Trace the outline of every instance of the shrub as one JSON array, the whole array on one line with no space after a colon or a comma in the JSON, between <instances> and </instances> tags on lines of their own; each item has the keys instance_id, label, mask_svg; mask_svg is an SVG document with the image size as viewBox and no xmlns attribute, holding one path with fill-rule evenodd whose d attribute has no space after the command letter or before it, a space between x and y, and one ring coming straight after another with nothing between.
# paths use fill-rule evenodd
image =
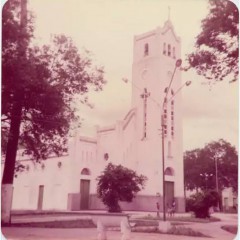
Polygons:
<instances>
[{"instance_id":1,"label":"shrub","mask_svg":"<svg viewBox=\"0 0 240 240\"><path fill-rule=\"evenodd\" d=\"M198 192L198 193L191 195L189 199L187 199L187 207L189 211L193 211L195 215L195 217L200 218L205 218L210 217L209 210L210 207L215 206L216 206L219 201L219 196L217 192L212 190L210 191Z\"/></svg>"}]
</instances>

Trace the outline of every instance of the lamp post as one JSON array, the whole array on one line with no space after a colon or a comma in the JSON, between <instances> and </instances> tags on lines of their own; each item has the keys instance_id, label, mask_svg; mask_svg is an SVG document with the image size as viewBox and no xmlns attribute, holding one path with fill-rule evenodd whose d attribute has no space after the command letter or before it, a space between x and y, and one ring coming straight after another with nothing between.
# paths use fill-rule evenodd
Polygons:
<instances>
[{"instance_id":1,"label":"lamp post","mask_svg":"<svg viewBox=\"0 0 240 240\"><path fill-rule=\"evenodd\" d=\"M219 193L218 182L218 169L217 162L217 158L215 158L215 169L216 175L215 173L216 177L216 189L217 193Z\"/></svg>"},{"instance_id":2,"label":"lamp post","mask_svg":"<svg viewBox=\"0 0 240 240\"><path fill-rule=\"evenodd\" d=\"M218 177L218 159L222 157L222 153L219 153L214 155L215 167L215 173L216 189L217 194L218 192L219 198L217 205L218 211L220 210L220 200L221 202L220 198L221 194L219 194L219 190Z\"/></svg>"},{"instance_id":3,"label":"lamp post","mask_svg":"<svg viewBox=\"0 0 240 240\"><path fill-rule=\"evenodd\" d=\"M163 172L162 170L163 182L163 220L166 221L166 216L165 199L165 159L164 144L165 146L164 137L164 131L166 124L165 126L164 119L164 113L163 115L164 104L166 104L173 99L180 90L185 86L189 86L191 83L191 81L186 81L175 93L167 102L167 93L164 99L163 105L162 108L161 119L161 123L162 141L162 166Z\"/></svg>"},{"instance_id":4,"label":"lamp post","mask_svg":"<svg viewBox=\"0 0 240 240\"><path fill-rule=\"evenodd\" d=\"M207 182L210 176L211 178L213 176L212 172L211 174L206 173L202 174L201 172L200 176L204 178L205 182L205 188L207 191Z\"/></svg>"},{"instance_id":5,"label":"lamp post","mask_svg":"<svg viewBox=\"0 0 240 240\"><path fill-rule=\"evenodd\" d=\"M166 214L165 197L165 159L164 144L164 138L165 132L164 134L165 126L166 126L164 120L164 108L168 101L167 100L168 93L170 90L171 85L176 71L177 67L180 67L182 63L182 60L180 59L178 59L175 64L174 72L173 73L170 81L165 95L163 101L161 112L161 123L162 141L162 173L163 191L163 221L166 221ZM190 85L190 83L188 84L185 83L176 93L180 91L182 87L186 85L186 86ZM175 93L174 97L176 95Z\"/></svg>"}]
</instances>

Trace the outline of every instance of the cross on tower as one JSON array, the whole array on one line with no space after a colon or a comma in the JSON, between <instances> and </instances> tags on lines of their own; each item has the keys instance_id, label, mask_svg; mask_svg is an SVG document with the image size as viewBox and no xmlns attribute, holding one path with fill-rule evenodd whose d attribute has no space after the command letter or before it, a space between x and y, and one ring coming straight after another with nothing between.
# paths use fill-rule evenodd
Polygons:
<instances>
[{"instance_id":1,"label":"cross on tower","mask_svg":"<svg viewBox=\"0 0 240 240\"><path fill-rule=\"evenodd\" d=\"M142 140L146 138L147 136L147 99L150 95L150 92L147 92L147 90L145 87L144 90L142 94L140 95L142 99L143 97L143 122L144 120L143 125L143 136Z\"/></svg>"}]
</instances>

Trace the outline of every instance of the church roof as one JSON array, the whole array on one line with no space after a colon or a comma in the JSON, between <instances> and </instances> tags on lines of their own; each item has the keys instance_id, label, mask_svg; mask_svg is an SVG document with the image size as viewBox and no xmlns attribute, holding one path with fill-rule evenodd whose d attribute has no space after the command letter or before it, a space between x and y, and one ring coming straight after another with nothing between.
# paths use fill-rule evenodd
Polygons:
<instances>
[{"instance_id":1,"label":"church roof","mask_svg":"<svg viewBox=\"0 0 240 240\"><path fill-rule=\"evenodd\" d=\"M134 39L137 41L148 37L153 36L159 33L162 35L164 35L169 31L173 32L172 33L172 34L177 42L180 42L181 40L181 38L177 36L177 34L175 32L174 27L171 21L169 20L165 21L165 22L163 27L160 27L160 26L153 30L137 35L134 36Z\"/></svg>"},{"instance_id":2,"label":"church roof","mask_svg":"<svg viewBox=\"0 0 240 240\"><path fill-rule=\"evenodd\" d=\"M159 28L162 35L166 34L168 31L171 31L176 41L179 42L181 41L181 38L176 35L172 22L169 20L167 20L164 24L163 28Z\"/></svg>"}]
</instances>

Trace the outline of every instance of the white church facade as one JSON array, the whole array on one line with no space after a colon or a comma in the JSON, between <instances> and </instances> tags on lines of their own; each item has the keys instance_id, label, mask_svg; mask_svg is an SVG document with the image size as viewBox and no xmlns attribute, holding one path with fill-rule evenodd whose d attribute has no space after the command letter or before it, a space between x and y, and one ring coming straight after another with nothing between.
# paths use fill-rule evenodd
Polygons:
<instances>
[{"instance_id":1,"label":"white church facade","mask_svg":"<svg viewBox=\"0 0 240 240\"><path fill-rule=\"evenodd\" d=\"M69 145L69 150L66 156L49 158L41 163L36 163L27 159L18 159L26 167L25 171L18 174L14 181L14 191L12 205L12 209L51 210L71 210L104 209L105 207L96 196L97 177L109 162L122 165L134 170L138 173L147 176L148 180L144 189L138 193L132 203L121 203L122 210L141 210L151 211L156 210L156 202L159 202L162 210L163 185L162 180L162 147L161 114L165 120L164 135L166 204L171 204L175 199L177 211L181 212L185 211L183 163L181 91L174 97L175 91L181 87L181 73L179 68L175 68L176 60L181 58L181 40L175 33L173 26L170 21L166 21L163 27L159 27L149 32L134 37L133 61L132 70L132 99L131 108L123 119L110 126L96 128L96 137L77 136ZM165 94L174 73L171 89L169 89L167 103L163 105Z\"/></svg>"}]
</instances>

